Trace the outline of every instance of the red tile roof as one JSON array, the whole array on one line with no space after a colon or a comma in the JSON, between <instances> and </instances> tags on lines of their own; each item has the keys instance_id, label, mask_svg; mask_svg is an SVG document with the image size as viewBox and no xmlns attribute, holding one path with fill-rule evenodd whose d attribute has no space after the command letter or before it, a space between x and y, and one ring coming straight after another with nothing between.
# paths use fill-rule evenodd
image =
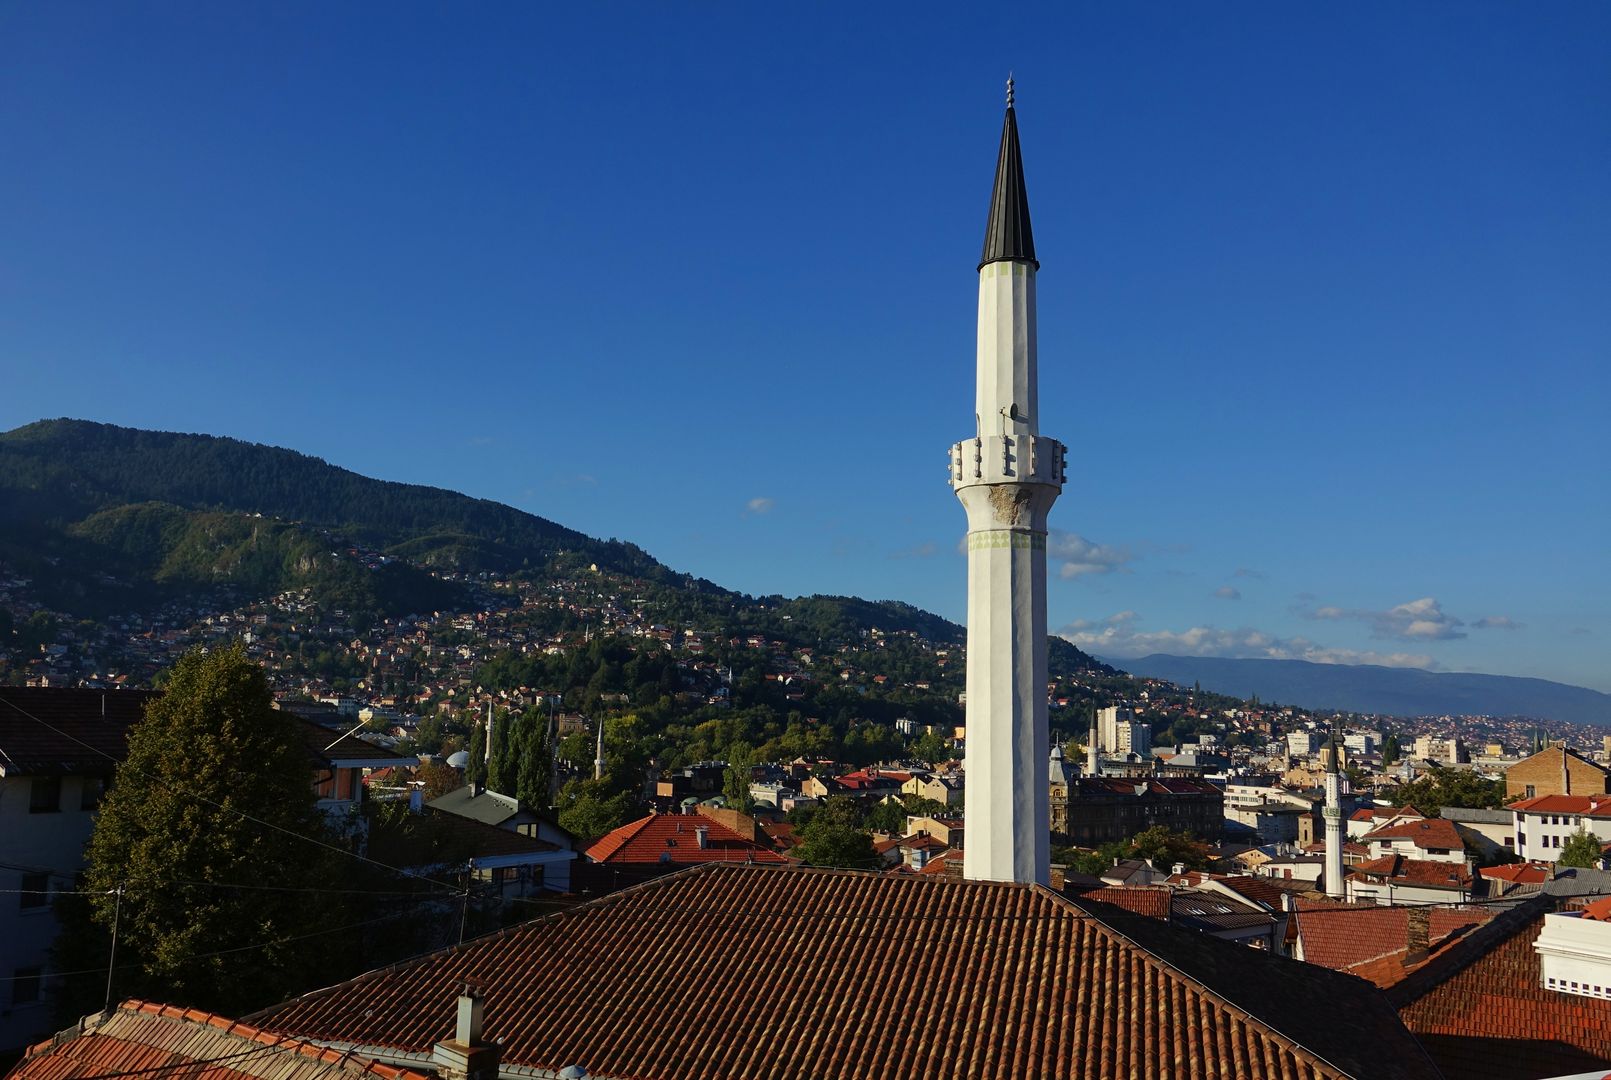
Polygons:
<instances>
[{"instance_id":1,"label":"red tile roof","mask_svg":"<svg viewBox=\"0 0 1611 1080\"><path fill-rule=\"evenodd\" d=\"M1167 886L1107 886L1082 893L1074 898L1076 902L1093 901L1113 905L1130 913L1169 922L1172 890Z\"/></svg>"},{"instance_id":2,"label":"red tile roof","mask_svg":"<svg viewBox=\"0 0 1611 1080\"><path fill-rule=\"evenodd\" d=\"M383 1080L429 1080L430 1073L391 1066L305 1042L289 1040L246 1024L193 1009L127 1000L104 1021L95 1013L82 1031L72 1031L32 1047L6 1080L88 1080L135 1073L200 1080L331 1080L362 1077Z\"/></svg>"},{"instance_id":3,"label":"red tile roof","mask_svg":"<svg viewBox=\"0 0 1611 1080\"><path fill-rule=\"evenodd\" d=\"M1546 795L1517 801L1508 805L1510 809L1527 813L1567 814L1600 817L1611 817L1611 794L1593 795Z\"/></svg>"},{"instance_id":4,"label":"red tile roof","mask_svg":"<svg viewBox=\"0 0 1611 1080\"><path fill-rule=\"evenodd\" d=\"M1539 897L1499 916L1445 950L1387 992L1407 1024L1448 1076L1468 1080L1524 1080L1611 1068L1611 1000L1568 995L1542 988L1541 962L1534 946L1553 898Z\"/></svg>"},{"instance_id":5,"label":"red tile roof","mask_svg":"<svg viewBox=\"0 0 1611 1080\"><path fill-rule=\"evenodd\" d=\"M1115 1077L1435 1080L1436 1073L1376 990L1357 980L1139 918L1117 929L1044 888L928 875L710 865L689 870L276 1006L253 1020L272 1030L349 1047L422 1051L453 1029L455 997L462 979L478 983L484 995L487 1038L501 1044L504 1063L543 1070L580 1064L596 1075L725 1080L763 1076L776 1080L946 1080L958 1076L1084 1080Z\"/></svg>"},{"instance_id":6,"label":"red tile roof","mask_svg":"<svg viewBox=\"0 0 1611 1080\"><path fill-rule=\"evenodd\" d=\"M1361 841L1366 843L1399 840L1410 840L1419 848L1434 848L1453 851L1463 849L1463 842L1453 822L1440 818L1423 818L1400 822L1372 832L1362 837Z\"/></svg>"},{"instance_id":7,"label":"red tile roof","mask_svg":"<svg viewBox=\"0 0 1611 1080\"><path fill-rule=\"evenodd\" d=\"M1410 908L1346 903L1297 897L1295 923L1304 961L1336 970L1351 972L1384 986L1394 984L1404 976L1401 960L1407 952ZM1494 918L1492 909L1469 907L1429 907L1428 912L1428 945L1432 951ZM1369 966L1384 959L1393 962L1387 967Z\"/></svg>"},{"instance_id":8,"label":"red tile roof","mask_svg":"<svg viewBox=\"0 0 1611 1080\"><path fill-rule=\"evenodd\" d=\"M142 719L146 705L161 695L150 691L107 691L80 689L0 687L0 776L67 774L110 775L116 761L125 757L128 727Z\"/></svg>"},{"instance_id":9,"label":"red tile roof","mask_svg":"<svg viewBox=\"0 0 1611 1080\"><path fill-rule=\"evenodd\" d=\"M1552 865L1545 863L1529 862L1479 868L1478 873L1484 878L1516 884L1542 884L1550 880L1552 873Z\"/></svg>"},{"instance_id":10,"label":"red tile roof","mask_svg":"<svg viewBox=\"0 0 1611 1080\"><path fill-rule=\"evenodd\" d=\"M1587 903L1583 908L1583 918L1598 921L1611 921L1611 896Z\"/></svg>"},{"instance_id":11,"label":"red tile roof","mask_svg":"<svg viewBox=\"0 0 1611 1080\"><path fill-rule=\"evenodd\" d=\"M783 855L760 846L712 818L696 815L652 813L646 817L622 826L603 837L586 850L586 856L594 862L614 864L627 863L685 865L720 862L783 864L788 861ZM700 848L696 829L707 829L707 847Z\"/></svg>"},{"instance_id":12,"label":"red tile roof","mask_svg":"<svg viewBox=\"0 0 1611 1080\"><path fill-rule=\"evenodd\" d=\"M1411 859L1398 855L1389 855L1353 866L1351 876L1361 876L1403 885L1470 890L1473 884L1473 876L1465 864L1430 860Z\"/></svg>"}]
</instances>

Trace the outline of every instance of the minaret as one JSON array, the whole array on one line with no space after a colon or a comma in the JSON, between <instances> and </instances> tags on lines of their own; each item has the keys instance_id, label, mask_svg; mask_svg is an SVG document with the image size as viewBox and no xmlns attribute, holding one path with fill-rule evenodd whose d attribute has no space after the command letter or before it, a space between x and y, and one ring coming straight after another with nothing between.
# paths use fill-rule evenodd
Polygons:
<instances>
[{"instance_id":1,"label":"minaret","mask_svg":"<svg viewBox=\"0 0 1611 1080\"><path fill-rule=\"evenodd\" d=\"M1098 723L1096 706L1092 705L1087 745L1087 759L1086 774L1093 777L1099 776L1101 771L1100 744L1100 732Z\"/></svg>"},{"instance_id":2,"label":"minaret","mask_svg":"<svg viewBox=\"0 0 1611 1080\"><path fill-rule=\"evenodd\" d=\"M601 716L598 723L596 754L594 763L595 767L594 780L602 779L606 765L604 754L604 721Z\"/></svg>"},{"instance_id":3,"label":"minaret","mask_svg":"<svg viewBox=\"0 0 1611 1080\"><path fill-rule=\"evenodd\" d=\"M969 790L964 875L970 879L1049 883L1049 810L1047 693L1046 518L1064 482L1066 450L1062 443L1038 434L1035 278L1039 264L1035 256L1013 99L1012 79L1007 80L1007 105L979 274L975 436L952 447L949 479L968 517L967 777Z\"/></svg>"},{"instance_id":4,"label":"minaret","mask_svg":"<svg viewBox=\"0 0 1611 1080\"><path fill-rule=\"evenodd\" d=\"M1325 805L1323 811L1325 831L1325 860L1324 869L1325 889L1328 897L1341 898L1345 895L1343 880L1343 826L1341 800L1341 780L1339 772L1336 730L1334 726L1329 742L1323 752L1325 775Z\"/></svg>"}]
</instances>

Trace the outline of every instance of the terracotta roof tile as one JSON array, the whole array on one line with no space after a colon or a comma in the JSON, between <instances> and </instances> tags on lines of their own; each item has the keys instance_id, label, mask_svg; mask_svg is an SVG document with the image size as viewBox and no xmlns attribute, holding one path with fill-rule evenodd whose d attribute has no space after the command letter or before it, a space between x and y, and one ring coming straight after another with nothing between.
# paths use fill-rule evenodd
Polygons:
<instances>
[{"instance_id":1,"label":"terracotta roof tile","mask_svg":"<svg viewBox=\"0 0 1611 1080\"><path fill-rule=\"evenodd\" d=\"M1387 992L1405 1021L1449 1077L1473 1080L1519 1080L1611 1069L1611 1000L1574 996L1543 989L1539 954L1533 949L1545 916L1555 906L1551 897L1539 897L1501 915L1448 948Z\"/></svg>"},{"instance_id":2,"label":"terracotta roof tile","mask_svg":"<svg viewBox=\"0 0 1611 1080\"><path fill-rule=\"evenodd\" d=\"M1611 817L1611 794L1581 795L1556 794L1524 799L1509 804L1509 809L1529 813L1552 813L1599 817Z\"/></svg>"},{"instance_id":3,"label":"terracotta roof tile","mask_svg":"<svg viewBox=\"0 0 1611 1080\"><path fill-rule=\"evenodd\" d=\"M1399 961L1407 950L1410 908L1326 901L1299 897L1296 901L1295 923L1304 961L1340 971L1348 971L1383 986L1398 982L1405 974ZM1433 951L1493 919L1495 913L1491 909L1472 907L1432 907L1428 910L1428 944ZM1383 958L1394 962L1394 967L1369 966Z\"/></svg>"},{"instance_id":4,"label":"terracotta roof tile","mask_svg":"<svg viewBox=\"0 0 1611 1080\"><path fill-rule=\"evenodd\" d=\"M1355 865L1350 876L1358 876L1389 881L1393 883L1426 887L1471 890L1474 876L1465 864L1430 860L1409 859L1399 855L1390 855Z\"/></svg>"},{"instance_id":5,"label":"terracotta roof tile","mask_svg":"<svg viewBox=\"0 0 1611 1080\"><path fill-rule=\"evenodd\" d=\"M1434 1080L1437 1074L1376 990L1357 980L1132 916L1122 931L1040 887L957 880L947 876L714 865L698 867L276 1006L253 1019L269 1029L346 1046L422 1051L453 1029L455 997L462 979L478 983L485 997L486 1032L509 1065L554 1069L580 1063L595 1075L653 1077L664 1080L893 1078L931 1080L961 1076L1094 1080L1119 1077Z\"/></svg>"},{"instance_id":6,"label":"terracotta roof tile","mask_svg":"<svg viewBox=\"0 0 1611 1080\"><path fill-rule=\"evenodd\" d=\"M625 863L685 865L715 862L783 864L788 861L784 856L759 845L712 818L696 815L652 813L646 817L622 826L595 842L586 852L587 858L598 863L618 864ZM699 829L706 829L706 848L699 845Z\"/></svg>"},{"instance_id":7,"label":"terracotta roof tile","mask_svg":"<svg viewBox=\"0 0 1611 1080\"><path fill-rule=\"evenodd\" d=\"M125 1002L104 1022L96 1015L85 1031L71 1031L31 1048L6 1080L79 1080L147 1069L153 1076L184 1077L188 1080L330 1080L376 1076L386 1080L429 1080L430 1073L376 1063L372 1060L268 1032L241 1022L192 1009L134 1000Z\"/></svg>"},{"instance_id":8,"label":"terracotta roof tile","mask_svg":"<svg viewBox=\"0 0 1611 1080\"><path fill-rule=\"evenodd\" d=\"M0 776L39 774L71 774L110 775L115 761L123 759L129 726L143 718L145 706L161 694L147 691L107 691L80 689L0 687Z\"/></svg>"},{"instance_id":9,"label":"terracotta roof tile","mask_svg":"<svg viewBox=\"0 0 1611 1080\"><path fill-rule=\"evenodd\" d=\"M1462 850L1463 842L1453 822L1442 818L1423 818L1397 823L1367 834L1360 840L1365 843L1398 840L1411 840L1417 847L1449 850Z\"/></svg>"}]
</instances>

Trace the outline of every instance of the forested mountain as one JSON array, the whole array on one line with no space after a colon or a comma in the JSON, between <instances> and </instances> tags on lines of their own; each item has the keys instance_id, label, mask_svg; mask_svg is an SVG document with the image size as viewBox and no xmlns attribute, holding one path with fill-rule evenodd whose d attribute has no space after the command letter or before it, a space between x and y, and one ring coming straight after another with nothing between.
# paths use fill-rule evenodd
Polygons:
<instances>
[{"instance_id":1,"label":"forested mountain","mask_svg":"<svg viewBox=\"0 0 1611 1080\"><path fill-rule=\"evenodd\" d=\"M0 434L0 562L31 579L31 595L55 610L89 618L139 610L172 600L219 592L250 598L306 587L321 606L340 610L354 623L378 615L454 609L471 602L463 574L561 577L593 566L640 581L666 615L794 641L852 639L868 628L910 631L935 642L962 642L963 628L905 603L844 597L751 598L669 569L629 542L596 539L513 507L437 488L375 480L294 451L213 436L148 431L67 419L42 421ZM1102 667L1056 638L1051 645L1054 672Z\"/></svg>"}]
</instances>

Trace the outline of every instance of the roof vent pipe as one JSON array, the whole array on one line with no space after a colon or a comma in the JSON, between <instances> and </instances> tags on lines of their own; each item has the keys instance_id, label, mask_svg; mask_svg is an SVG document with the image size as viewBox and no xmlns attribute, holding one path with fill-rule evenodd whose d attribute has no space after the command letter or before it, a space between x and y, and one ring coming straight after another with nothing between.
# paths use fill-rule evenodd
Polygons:
<instances>
[{"instance_id":1,"label":"roof vent pipe","mask_svg":"<svg viewBox=\"0 0 1611 1080\"><path fill-rule=\"evenodd\" d=\"M468 987L459 995L457 1003L457 1020L455 1040L462 1045L472 1046L479 1042L482 1034L483 1013L481 996Z\"/></svg>"}]
</instances>

